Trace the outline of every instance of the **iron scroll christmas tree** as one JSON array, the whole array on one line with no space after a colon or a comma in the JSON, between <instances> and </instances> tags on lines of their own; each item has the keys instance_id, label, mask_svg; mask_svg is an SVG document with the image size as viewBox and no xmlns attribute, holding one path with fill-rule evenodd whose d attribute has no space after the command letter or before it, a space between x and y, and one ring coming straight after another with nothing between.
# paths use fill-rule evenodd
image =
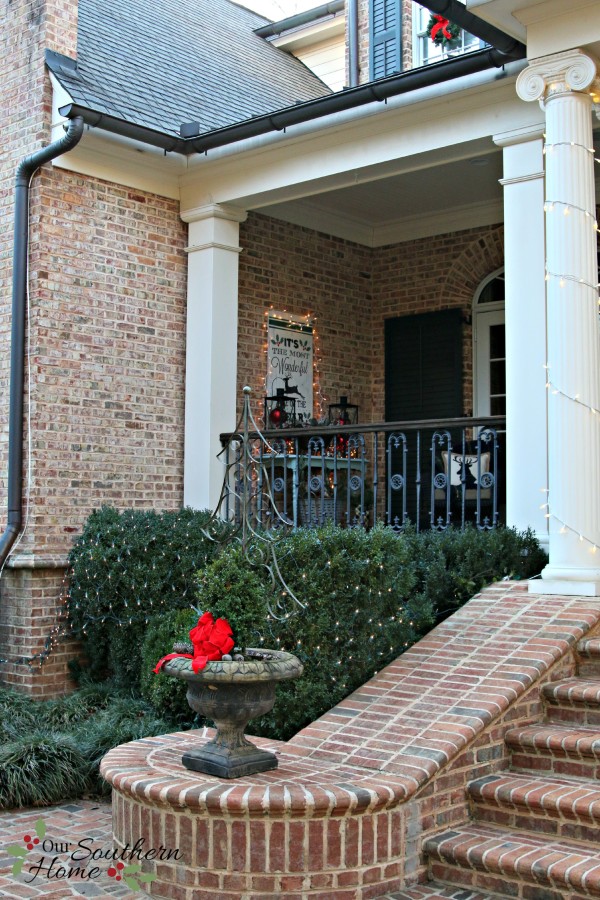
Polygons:
<instances>
[{"instance_id":1,"label":"iron scroll christmas tree","mask_svg":"<svg viewBox=\"0 0 600 900\"><path fill-rule=\"evenodd\" d=\"M267 470L262 464L264 453L275 455L280 451L271 445L261 432L252 413L250 405L251 388L246 385L243 389L243 408L234 431L218 456L224 459L225 473L218 503L203 533L211 540L223 545L238 543L242 550L243 557L250 566L268 571L275 599L267 605L273 619L281 620L297 613L306 607L287 585L279 564L276 551L277 546L293 526L293 522L279 511L274 499ZM235 524L231 527L231 509L233 501L235 512Z\"/></svg>"}]
</instances>

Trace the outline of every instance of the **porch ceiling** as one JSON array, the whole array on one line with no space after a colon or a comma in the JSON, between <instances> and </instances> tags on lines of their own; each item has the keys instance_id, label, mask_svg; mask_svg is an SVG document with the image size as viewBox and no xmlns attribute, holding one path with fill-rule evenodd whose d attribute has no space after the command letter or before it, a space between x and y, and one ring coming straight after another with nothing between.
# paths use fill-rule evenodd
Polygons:
<instances>
[{"instance_id":1,"label":"porch ceiling","mask_svg":"<svg viewBox=\"0 0 600 900\"><path fill-rule=\"evenodd\" d=\"M406 172L296 200L261 207L260 212L299 225L320 230L362 244L373 247L460 229L499 222L503 219L502 188L498 181L502 176L502 154L499 150L410 172Z\"/></svg>"},{"instance_id":2,"label":"porch ceiling","mask_svg":"<svg viewBox=\"0 0 600 900\"><path fill-rule=\"evenodd\" d=\"M259 211L266 215L372 247L377 247L423 237L503 222L502 169L502 151L495 146L482 152L481 145L474 147L473 155L423 168L416 168L297 199L260 206ZM596 172L596 193L600 204L600 165ZM596 153L600 155L600 129L594 133Z\"/></svg>"}]
</instances>

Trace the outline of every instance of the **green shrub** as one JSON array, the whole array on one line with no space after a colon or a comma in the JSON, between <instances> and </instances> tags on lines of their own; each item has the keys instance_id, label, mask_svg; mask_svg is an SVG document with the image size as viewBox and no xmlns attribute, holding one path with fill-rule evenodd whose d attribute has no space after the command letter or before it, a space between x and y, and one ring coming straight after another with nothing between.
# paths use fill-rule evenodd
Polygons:
<instances>
[{"instance_id":1,"label":"green shrub","mask_svg":"<svg viewBox=\"0 0 600 900\"><path fill-rule=\"evenodd\" d=\"M318 529L300 529L280 541L276 555L287 584L304 606L299 615L277 618L269 614L269 603L275 608L281 587L273 595L267 571L249 567L238 546L230 546L200 574L198 597L200 607L230 621L238 645L290 650L306 664L303 678L279 685L275 708L268 716L251 724L252 732L284 740L329 709L409 646L432 621L430 608L425 598L410 599L416 582L414 565L409 558L407 545L387 529L377 527L370 531L329 526ZM144 670L149 672L158 657L170 650L176 635L173 629L159 650L150 635L144 645ZM167 617L160 617L168 628ZM170 703L165 710L174 711Z\"/></svg>"},{"instance_id":2,"label":"green shrub","mask_svg":"<svg viewBox=\"0 0 600 900\"><path fill-rule=\"evenodd\" d=\"M228 620L233 630L236 645L241 648L256 646L265 646L269 601L272 597L269 578L264 568L251 566L244 557L238 543L228 547L198 575L197 603L200 610L212 612L215 618L222 617ZM290 536L279 543L277 550L278 557L288 552Z\"/></svg>"},{"instance_id":3,"label":"green shrub","mask_svg":"<svg viewBox=\"0 0 600 900\"><path fill-rule=\"evenodd\" d=\"M441 534L408 532L398 537L380 525L369 531L328 526L320 529L300 529L284 538L277 547L277 558L287 584L305 606L298 615L276 619L268 610L278 603L265 569L250 567L237 545L228 547L198 575L198 607L229 620L239 646L260 646L290 650L305 663L305 674L298 680L278 685L276 706L270 715L251 723L251 732L285 740L329 709L418 639L437 620L441 620L487 584L504 577L525 578L538 573L547 560L532 533L500 528L490 532L448 530ZM185 686L163 674L152 676L151 671L157 660L171 650L174 641L184 639L189 618L164 613L151 621L143 651L144 695L163 714L176 717L180 721L191 721L192 714L185 700Z\"/></svg>"},{"instance_id":4,"label":"green shrub","mask_svg":"<svg viewBox=\"0 0 600 900\"><path fill-rule=\"evenodd\" d=\"M117 697L99 715L80 725L72 732L77 745L86 758L88 764L87 777L87 791L95 795L100 794L106 795L110 793L110 786L100 777L99 768L103 756L112 748L128 742L151 736L169 733L174 730L174 723L170 720L158 716L154 707L137 699L122 697Z\"/></svg>"},{"instance_id":5,"label":"green shrub","mask_svg":"<svg viewBox=\"0 0 600 900\"><path fill-rule=\"evenodd\" d=\"M426 596L433 606L438 621L458 608L486 585L503 578L522 579L538 575L548 559L531 530L520 533L511 528L499 527L491 531L479 531L472 526L462 531L450 528L440 533L407 531L403 538L411 546L411 557L415 560L417 568L417 592Z\"/></svg>"},{"instance_id":6,"label":"green shrub","mask_svg":"<svg viewBox=\"0 0 600 900\"><path fill-rule=\"evenodd\" d=\"M89 666L88 673L96 681L113 676L121 687L136 686L139 680L142 642L150 617L162 610L190 607L194 601L196 573L215 555L217 547L202 531L211 514L185 509L177 512L129 511L121 513L111 507L104 507L90 516L69 557L71 572L68 602L69 617L75 634L81 638Z\"/></svg>"},{"instance_id":7,"label":"green shrub","mask_svg":"<svg viewBox=\"0 0 600 900\"><path fill-rule=\"evenodd\" d=\"M265 735L284 739L324 712L415 641L433 623L454 610L486 584L503 577L525 578L538 573L546 560L532 534L501 528L488 532L449 529L442 533L408 531L400 537L379 525L369 531L328 526L318 529L300 529L280 540L276 554L286 582L304 606L299 615L288 617L278 611L278 601L290 606L290 598L273 590L265 568L250 566L236 543L222 550L202 533L209 514L184 510L178 513L124 512L105 507L91 516L71 554L72 575L68 608L75 631L83 637L91 678L113 676L117 692L137 691L173 724L197 722L185 700L185 685L152 670L158 659L171 651L174 640L183 640L197 619L193 605L230 621L238 646L262 646L289 649L308 664L302 680L281 685L273 714L252 727ZM57 703L47 715L54 730L86 721L83 706L98 703L98 698L81 696L71 704ZM7 734L19 734L20 726L14 713ZM29 721L27 709L20 708L21 722Z\"/></svg>"},{"instance_id":8,"label":"green shrub","mask_svg":"<svg viewBox=\"0 0 600 900\"><path fill-rule=\"evenodd\" d=\"M154 708L174 722L183 723L197 722L195 716L186 701L186 686L184 682L168 676L162 672L154 674L153 669L159 659L172 651L173 643L177 641L189 641L189 631L197 623L198 613L192 610L174 610L154 617L149 620L145 639L143 643L140 687L142 695Z\"/></svg>"}]
</instances>

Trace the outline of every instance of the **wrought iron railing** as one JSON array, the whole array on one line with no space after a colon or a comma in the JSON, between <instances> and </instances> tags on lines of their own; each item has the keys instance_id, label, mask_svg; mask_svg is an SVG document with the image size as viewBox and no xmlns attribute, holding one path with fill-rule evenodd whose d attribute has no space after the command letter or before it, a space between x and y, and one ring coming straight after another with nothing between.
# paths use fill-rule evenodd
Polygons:
<instances>
[{"instance_id":1,"label":"wrought iron railing","mask_svg":"<svg viewBox=\"0 0 600 900\"><path fill-rule=\"evenodd\" d=\"M272 529L282 522L295 526L314 526L332 522L348 527L369 527L378 520L400 533L410 523L418 530L430 529L442 531L453 525L463 528L469 523L481 530L490 530L503 520L505 488L504 446L505 418L497 417L465 418L291 428L263 431L264 442L254 433L249 433L254 472L253 511L258 524ZM239 486L243 481L245 453L243 434L222 434L221 438L235 483L225 499L225 517L238 518Z\"/></svg>"}]
</instances>

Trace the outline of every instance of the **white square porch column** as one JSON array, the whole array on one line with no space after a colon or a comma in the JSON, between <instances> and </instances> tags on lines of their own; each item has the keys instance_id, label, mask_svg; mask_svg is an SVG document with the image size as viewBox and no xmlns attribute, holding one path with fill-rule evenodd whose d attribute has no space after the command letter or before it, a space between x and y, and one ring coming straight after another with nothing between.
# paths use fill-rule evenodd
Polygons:
<instances>
[{"instance_id":1,"label":"white square porch column","mask_svg":"<svg viewBox=\"0 0 600 900\"><path fill-rule=\"evenodd\" d=\"M189 223L186 353L184 468L184 504L199 509L214 509L218 501L224 476L224 466L216 457L221 449L220 434L235 429L238 326L239 223L247 218L245 211L219 204L213 204L182 213L182 219Z\"/></svg>"},{"instance_id":2,"label":"white square porch column","mask_svg":"<svg viewBox=\"0 0 600 900\"><path fill-rule=\"evenodd\" d=\"M546 499L544 491L547 485L547 418L546 371L545 254L543 123L539 127L496 135L493 141L503 148L505 251L506 412L507 524L521 530L532 528L541 544L548 550L548 522L543 505Z\"/></svg>"}]
</instances>

